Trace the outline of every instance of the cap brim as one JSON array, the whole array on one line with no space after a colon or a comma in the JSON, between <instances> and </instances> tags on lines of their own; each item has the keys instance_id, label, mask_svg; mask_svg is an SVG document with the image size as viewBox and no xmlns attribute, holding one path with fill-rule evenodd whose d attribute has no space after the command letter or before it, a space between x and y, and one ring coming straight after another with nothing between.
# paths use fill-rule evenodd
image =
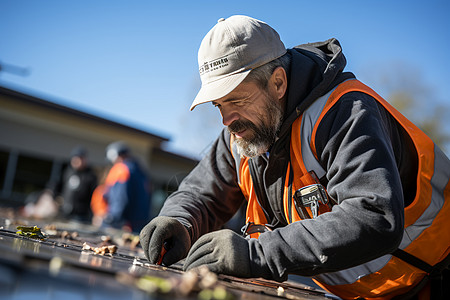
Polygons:
<instances>
[{"instance_id":1,"label":"cap brim","mask_svg":"<svg viewBox=\"0 0 450 300\"><path fill-rule=\"evenodd\" d=\"M216 100L225 96L234 90L247 76L250 73L251 69L227 76L221 79L214 81L202 86L196 97L193 102L190 108L191 112L197 105L204 103L209 102Z\"/></svg>"}]
</instances>

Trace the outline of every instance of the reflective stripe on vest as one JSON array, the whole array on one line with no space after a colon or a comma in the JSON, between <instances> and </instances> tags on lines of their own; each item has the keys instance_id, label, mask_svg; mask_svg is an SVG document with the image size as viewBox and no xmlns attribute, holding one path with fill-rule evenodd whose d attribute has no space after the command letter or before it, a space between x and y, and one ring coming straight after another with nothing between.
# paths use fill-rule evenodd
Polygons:
<instances>
[{"instance_id":1,"label":"reflective stripe on vest","mask_svg":"<svg viewBox=\"0 0 450 300\"><path fill-rule=\"evenodd\" d=\"M318 119L326 104L328 99L331 94L335 89L333 89L323 96L319 98L303 113L301 123L301 132L300 136L301 140L301 150L303 158L303 162L305 166L308 171L314 170L315 173L319 179L326 175L326 171L322 167L318 161L310 146L313 129Z\"/></svg>"}]
</instances>

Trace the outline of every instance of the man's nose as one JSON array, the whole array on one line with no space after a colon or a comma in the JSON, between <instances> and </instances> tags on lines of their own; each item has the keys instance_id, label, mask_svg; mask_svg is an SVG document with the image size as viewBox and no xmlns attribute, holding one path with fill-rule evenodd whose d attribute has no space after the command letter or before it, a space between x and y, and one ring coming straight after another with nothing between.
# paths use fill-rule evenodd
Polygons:
<instances>
[{"instance_id":1,"label":"man's nose","mask_svg":"<svg viewBox=\"0 0 450 300\"><path fill-rule=\"evenodd\" d=\"M235 121L239 119L239 113L235 110L221 109L222 121L224 126L228 126L232 124Z\"/></svg>"}]
</instances>

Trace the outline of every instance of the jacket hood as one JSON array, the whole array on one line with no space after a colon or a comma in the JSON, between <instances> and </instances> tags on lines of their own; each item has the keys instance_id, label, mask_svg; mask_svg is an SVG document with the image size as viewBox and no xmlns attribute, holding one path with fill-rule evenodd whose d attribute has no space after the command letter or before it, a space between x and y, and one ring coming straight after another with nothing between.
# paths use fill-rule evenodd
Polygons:
<instances>
[{"instance_id":1,"label":"jacket hood","mask_svg":"<svg viewBox=\"0 0 450 300\"><path fill-rule=\"evenodd\" d=\"M285 117L279 136L283 135L290 127L296 118L310 105L318 98L325 94L335 86L346 79L354 77L352 73L342 73L346 64L346 60L338 40L333 38L326 41L299 45L287 51L291 56L291 61L290 70L288 76L288 90Z\"/></svg>"}]
</instances>

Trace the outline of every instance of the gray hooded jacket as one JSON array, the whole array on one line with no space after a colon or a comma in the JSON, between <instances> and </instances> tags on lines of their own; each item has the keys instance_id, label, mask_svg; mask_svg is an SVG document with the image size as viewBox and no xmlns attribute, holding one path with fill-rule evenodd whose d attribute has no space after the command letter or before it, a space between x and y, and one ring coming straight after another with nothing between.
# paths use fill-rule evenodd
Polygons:
<instances>
[{"instance_id":1,"label":"gray hooded jacket","mask_svg":"<svg viewBox=\"0 0 450 300\"><path fill-rule=\"evenodd\" d=\"M371 97L361 92L351 92L344 95L322 120L317 130L316 149L320 164L327 173L323 181L329 194L338 204L333 206L332 211L315 218L288 224L282 208L284 179L289 158L289 143L292 122L315 100L344 80L355 77L352 73L343 72L346 62L338 40L332 39L324 42L302 45L287 50L291 56L286 113L277 141L272 146L268 157L264 155L251 159L261 195L258 199L275 231L262 233L259 239L250 239L250 256L252 272L255 276L284 281L289 273L307 276L340 270L358 265L395 250L401 240L403 229L403 208L414 199L416 162L411 141L392 117ZM169 197L159 215L176 217L189 229L193 243L201 235L220 228L237 210L245 200L237 182L237 173L234 159L230 151L230 134L224 129L208 153L183 181L178 190Z\"/></svg>"}]
</instances>

